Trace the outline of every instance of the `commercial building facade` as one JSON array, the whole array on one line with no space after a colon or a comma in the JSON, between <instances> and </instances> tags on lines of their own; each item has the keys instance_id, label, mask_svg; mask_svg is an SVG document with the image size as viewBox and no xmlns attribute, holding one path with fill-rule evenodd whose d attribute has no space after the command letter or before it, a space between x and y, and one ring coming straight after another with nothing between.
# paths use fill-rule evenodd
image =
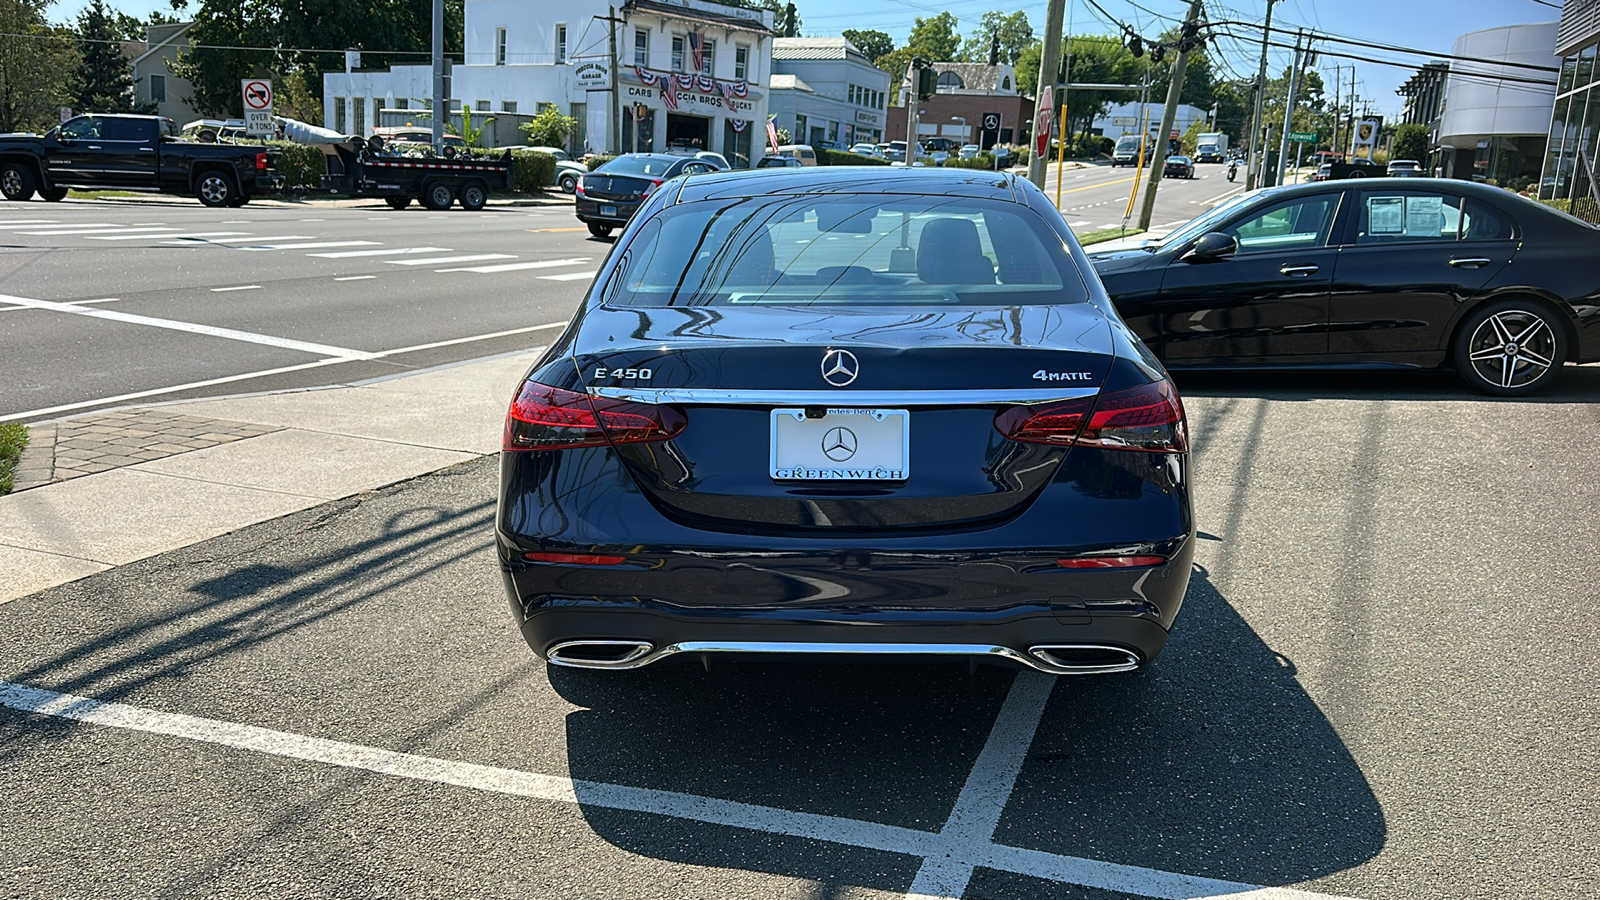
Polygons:
<instances>
[{"instance_id":1,"label":"commercial building facade","mask_svg":"<svg viewBox=\"0 0 1600 900\"><path fill-rule=\"evenodd\" d=\"M778 127L788 130L796 143L844 147L860 142L883 142L887 120L890 76L876 67L844 37L832 38L777 38L773 40L771 92L768 109Z\"/></svg>"},{"instance_id":2,"label":"commercial building facade","mask_svg":"<svg viewBox=\"0 0 1600 900\"><path fill-rule=\"evenodd\" d=\"M1548 134L1547 149L1538 189L1540 199L1570 201L1588 199L1589 209L1600 205L1600 189L1597 185L1595 166L1600 163L1600 148L1595 137L1600 133L1600 68L1595 63L1600 50L1600 0L1567 0L1557 32L1555 51L1561 58L1561 67Z\"/></svg>"},{"instance_id":3,"label":"commercial building facade","mask_svg":"<svg viewBox=\"0 0 1600 900\"><path fill-rule=\"evenodd\" d=\"M963 144L977 144L985 149L997 144L1025 143L1031 134L1033 111L1032 99L1019 93L1013 66L934 62L936 91L934 96L918 103L918 140L939 136L953 139ZM889 140L905 140L908 122L906 100L910 93L902 83L900 103L890 111L886 134ZM983 122L992 115L996 128L984 129Z\"/></svg>"},{"instance_id":4,"label":"commercial building facade","mask_svg":"<svg viewBox=\"0 0 1600 900\"><path fill-rule=\"evenodd\" d=\"M1553 53L1557 37L1557 22L1489 28L1460 36L1452 49L1457 60L1450 67L1436 138L1438 157L1436 175L1490 182L1518 191L1537 184L1545 155L1551 108L1558 92L1554 71L1561 61Z\"/></svg>"},{"instance_id":5,"label":"commercial building facade","mask_svg":"<svg viewBox=\"0 0 1600 900\"><path fill-rule=\"evenodd\" d=\"M679 148L721 151L735 166L748 166L764 140L771 66L772 13L706 0L630 0L615 8L617 22L607 22L610 6L601 0L573 0L560 4L528 4L520 0L465 0L465 58L450 70L450 107L454 112L469 104L475 112L526 116L551 106L580 121L566 148L571 152L648 152ZM332 72L324 76L324 126L348 134L364 134L381 121L378 110L426 107L432 94L430 69L425 66L397 66L387 70ZM612 41L616 46L616 67L612 65Z\"/></svg>"}]
</instances>

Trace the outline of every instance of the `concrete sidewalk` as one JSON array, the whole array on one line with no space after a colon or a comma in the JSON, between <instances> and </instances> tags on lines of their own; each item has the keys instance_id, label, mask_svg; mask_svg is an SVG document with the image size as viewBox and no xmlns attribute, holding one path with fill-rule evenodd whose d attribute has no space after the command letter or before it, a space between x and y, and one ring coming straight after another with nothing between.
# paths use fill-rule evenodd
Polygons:
<instances>
[{"instance_id":1,"label":"concrete sidewalk","mask_svg":"<svg viewBox=\"0 0 1600 900\"><path fill-rule=\"evenodd\" d=\"M56 429L73 426L76 433L112 439L128 435L126 422L225 423L203 426L227 432L195 434L200 450L176 442L125 457L126 463L0 497L0 603L319 504L402 481L498 451L505 413L518 381L543 348L373 381L316 389L160 404L120 410L106 426L82 425L111 415L102 411L54 423Z\"/></svg>"}]
</instances>

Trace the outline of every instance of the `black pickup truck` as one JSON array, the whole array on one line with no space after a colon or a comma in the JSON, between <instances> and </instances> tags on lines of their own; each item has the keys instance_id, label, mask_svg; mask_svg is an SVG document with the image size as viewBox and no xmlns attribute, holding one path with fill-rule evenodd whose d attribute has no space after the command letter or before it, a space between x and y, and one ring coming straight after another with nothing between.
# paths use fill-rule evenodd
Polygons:
<instances>
[{"instance_id":1,"label":"black pickup truck","mask_svg":"<svg viewBox=\"0 0 1600 900\"><path fill-rule=\"evenodd\" d=\"M94 114L75 117L41 135L23 134L0 135L0 195L12 201L28 200L36 191L46 201L61 201L69 188L114 189L195 195L208 207L239 207L256 195L282 189L283 178L274 171L278 154L265 147L179 141L173 121L164 117L116 114Z\"/></svg>"}]
</instances>

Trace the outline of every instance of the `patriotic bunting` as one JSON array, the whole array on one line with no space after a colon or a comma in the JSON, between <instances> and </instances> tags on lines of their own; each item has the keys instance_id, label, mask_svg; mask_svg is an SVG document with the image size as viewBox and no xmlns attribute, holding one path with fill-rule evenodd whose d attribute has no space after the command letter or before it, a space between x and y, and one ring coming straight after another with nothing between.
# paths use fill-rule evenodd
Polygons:
<instances>
[{"instance_id":1,"label":"patriotic bunting","mask_svg":"<svg viewBox=\"0 0 1600 900\"><path fill-rule=\"evenodd\" d=\"M695 85L695 75L687 73L680 73L671 76L678 86L684 89L692 89Z\"/></svg>"},{"instance_id":2,"label":"patriotic bunting","mask_svg":"<svg viewBox=\"0 0 1600 900\"><path fill-rule=\"evenodd\" d=\"M659 82L660 76L654 72L636 65L634 68L637 76L644 85L653 87Z\"/></svg>"},{"instance_id":3,"label":"patriotic bunting","mask_svg":"<svg viewBox=\"0 0 1600 900\"><path fill-rule=\"evenodd\" d=\"M732 92L735 97L742 99L748 97L748 84L744 81L733 82L732 88Z\"/></svg>"},{"instance_id":4,"label":"patriotic bunting","mask_svg":"<svg viewBox=\"0 0 1600 900\"><path fill-rule=\"evenodd\" d=\"M728 122L736 133L742 133L748 127L749 123L747 120L737 119L729 119Z\"/></svg>"},{"instance_id":5,"label":"patriotic bunting","mask_svg":"<svg viewBox=\"0 0 1600 900\"><path fill-rule=\"evenodd\" d=\"M697 75L695 78L695 86L701 93L712 94L716 91L717 83L716 79L703 75Z\"/></svg>"},{"instance_id":6,"label":"patriotic bunting","mask_svg":"<svg viewBox=\"0 0 1600 900\"><path fill-rule=\"evenodd\" d=\"M749 97L749 84L745 81L724 81L708 76L691 73L675 73L659 72L635 65L633 70L640 82L649 87L661 86L665 97L668 90L674 87L685 90L692 90L715 97L718 93L731 108L733 99L743 99Z\"/></svg>"}]
</instances>

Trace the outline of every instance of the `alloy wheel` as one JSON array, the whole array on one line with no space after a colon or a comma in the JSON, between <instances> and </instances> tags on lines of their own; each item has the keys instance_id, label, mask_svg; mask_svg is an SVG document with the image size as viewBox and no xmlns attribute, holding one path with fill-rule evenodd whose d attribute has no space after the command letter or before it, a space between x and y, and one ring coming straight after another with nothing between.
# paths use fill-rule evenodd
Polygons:
<instances>
[{"instance_id":1,"label":"alloy wheel","mask_svg":"<svg viewBox=\"0 0 1600 900\"><path fill-rule=\"evenodd\" d=\"M219 206L228 201L230 194L229 185L225 179L218 175L209 175L202 178L199 188L200 198L209 205Z\"/></svg>"},{"instance_id":2,"label":"alloy wheel","mask_svg":"<svg viewBox=\"0 0 1600 900\"><path fill-rule=\"evenodd\" d=\"M1557 338L1550 324L1539 314L1527 309L1511 309L1489 315L1473 332L1468 344L1468 356L1478 376L1488 383L1504 389L1513 389L1528 386L1539 380L1557 363Z\"/></svg>"},{"instance_id":3,"label":"alloy wheel","mask_svg":"<svg viewBox=\"0 0 1600 900\"><path fill-rule=\"evenodd\" d=\"M0 187L3 187L3 193L7 196L20 194L22 190L22 182L20 174L16 169L7 168L3 174L3 181L0 181Z\"/></svg>"}]
</instances>

